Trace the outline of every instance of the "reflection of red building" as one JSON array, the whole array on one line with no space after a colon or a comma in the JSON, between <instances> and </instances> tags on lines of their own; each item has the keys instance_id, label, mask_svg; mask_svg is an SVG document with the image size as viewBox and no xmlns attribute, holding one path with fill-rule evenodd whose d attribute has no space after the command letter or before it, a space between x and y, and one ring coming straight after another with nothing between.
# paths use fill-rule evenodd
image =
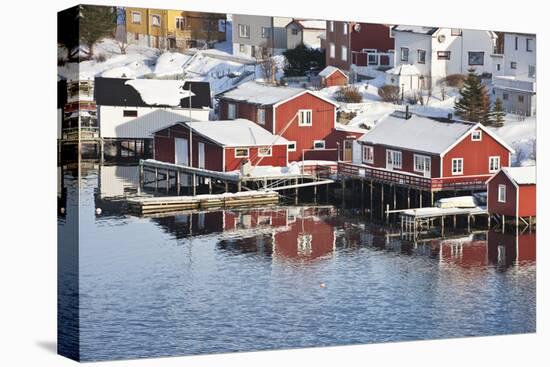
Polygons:
<instances>
[{"instance_id":1,"label":"reflection of red building","mask_svg":"<svg viewBox=\"0 0 550 367\"><path fill-rule=\"evenodd\" d=\"M492 231L488 233L489 251L489 257L494 263L503 262L510 264L515 261L518 262L536 262L536 233L530 233L518 234L512 233L504 233Z\"/></svg>"},{"instance_id":2,"label":"reflection of red building","mask_svg":"<svg viewBox=\"0 0 550 367\"><path fill-rule=\"evenodd\" d=\"M485 238L479 240L475 239L474 235L470 235L462 238L445 240L441 241L440 248L440 257L443 261L466 268L480 268L486 266L489 262L488 258L487 243Z\"/></svg>"}]
</instances>

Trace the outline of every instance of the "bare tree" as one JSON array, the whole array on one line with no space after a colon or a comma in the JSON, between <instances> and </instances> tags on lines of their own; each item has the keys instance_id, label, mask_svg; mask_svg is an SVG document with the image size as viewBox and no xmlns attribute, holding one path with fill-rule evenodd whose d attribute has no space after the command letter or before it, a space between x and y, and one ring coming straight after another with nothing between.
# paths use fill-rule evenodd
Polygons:
<instances>
[{"instance_id":1,"label":"bare tree","mask_svg":"<svg viewBox=\"0 0 550 367\"><path fill-rule=\"evenodd\" d=\"M265 42L267 43L262 44L260 48L260 57L258 62L266 83L274 84L276 75L277 67L276 59L273 56L273 50L269 43Z\"/></svg>"}]
</instances>

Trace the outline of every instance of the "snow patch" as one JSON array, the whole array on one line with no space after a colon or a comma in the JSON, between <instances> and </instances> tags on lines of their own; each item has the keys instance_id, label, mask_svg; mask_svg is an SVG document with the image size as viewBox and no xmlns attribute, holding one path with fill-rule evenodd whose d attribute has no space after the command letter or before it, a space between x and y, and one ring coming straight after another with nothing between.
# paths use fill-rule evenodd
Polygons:
<instances>
[{"instance_id":1,"label":"snow patch","mask_svg":"<svg viewBox=\"0 0 550 367\"><path fill-rule=\"evenodd\" d=\"M180 105L181 99L194 96L195 94L183 88L185 81L177 80L159 80L137 79L132 79L125 82L126 85L130 85L132 87L138 92L145 103L149 105L166 106L171 106L175 107Z\"/></svg>"}]
</instances>

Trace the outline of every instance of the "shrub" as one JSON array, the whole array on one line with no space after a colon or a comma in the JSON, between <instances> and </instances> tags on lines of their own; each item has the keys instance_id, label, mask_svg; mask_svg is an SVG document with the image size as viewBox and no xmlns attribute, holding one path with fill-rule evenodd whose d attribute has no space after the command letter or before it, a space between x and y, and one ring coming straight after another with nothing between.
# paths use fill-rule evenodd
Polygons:
<instances>
[{"instance_id":1,"label":"shrub","mask_svg":"<svg viewBox=\"0 0 550 367\"><path fill-rule=\"evenodd\" d=\"M414 93L410 93L406 95L405 99L407 103L407 104L411 105L415 105L419 102L419 98L418 94Z\"/></svg>"},{"instance_id":2,"label":"shrub","mask_svg":"<svg viewBox=\"0 0 550 367\"><path fill-rule=\"evenodd\" d=\"M463 87L465 79L465 76L462 74L452 74L445 77L445 84L450 87L458 88L459 89Z\"/></svg>"},{"instance_id":3,"label":"shrub","mask_svg":"<svg viewBox=\"0 0 550 367\"><path fill-rule=\"evenodd\" d=\"M363 99L361 94L357 88L353 86L344 86L339 89L335 94L335 98L337 101L349 103L360 103Z\"/></svg>"},{"instance_id":4,"label":"shrub","mask_svg":"<svg viewBox=\"0 0 550 367\"><path fill-rule=\"evenodd\" d=\"M101 63L101 62L105 62L106 60L106 56L104 54L100 54L95 57L96 62Z\"/></svg>"},{"instance_id":5,"label":"shrub","mask_svg":"<svg viewBox=\"0 0 550 367\"><path fill-rule=\"evenodd\" d=\"M398 103L400 98L400 90L398 86L390 85L384 85L378 89L378 94L382 100L383 101L385 102Z\"/></svg>"}]
</instances>

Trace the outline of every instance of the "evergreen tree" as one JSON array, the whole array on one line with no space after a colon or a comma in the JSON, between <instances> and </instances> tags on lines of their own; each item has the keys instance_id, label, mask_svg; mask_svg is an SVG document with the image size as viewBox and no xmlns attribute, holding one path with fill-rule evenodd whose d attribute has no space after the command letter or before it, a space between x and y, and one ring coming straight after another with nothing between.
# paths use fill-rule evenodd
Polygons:
<instances>
[{"instance_id":1,"label":"evergreen tree","mask_svg":"<svg viewBox=\"0 0 550 367\"><path fill-rule=\"evenodd\" d=\"M79 14L80 26L79 30L80 34L80 41L88 46L90 58L93 55L93 48L96 43L106 36L113 36L116 28L116 13L113 7L90 5L81 5Z\"/></svg>"},{"instance_id":2,"label":"evergreen tree","mask_svg":"<svg viewBox=\"0 0 550 367\"><path fill-rule=\"evenodd\" d=\"M497 98L493 107L492 112L492 119L494 126L502 126L504 122L504 118L505 114L502 103L501 99L497 97Z\"/></svg>"},{"instance_id":3,"label":"evergreen tree","mask_svg":"<svg viewBox=\"0 0 550 367\"><path fill-rule=\"evenodd\" d=\"M286 62L284 68L284 72L285 76L303 76L308 71L312 69L322 69L325 65L325 57L323 52L315 49L309 48L302 44L293 49L286 50L283 54L285 56Z\"/></svg>"},{"instance_id":4,"label":"evergreen tree","mask_svg":"<svg viewBox=\"0 0 550 367\"><path fill-rule=\"evenodd\" d=\"M490 123L490 103L488 94L486 88L482 85L480 80L473 69L470 69L463 86L460 91L460 98L455 104L455 113L464 120L475 122Z\"/></svg>"}]
</instances>

